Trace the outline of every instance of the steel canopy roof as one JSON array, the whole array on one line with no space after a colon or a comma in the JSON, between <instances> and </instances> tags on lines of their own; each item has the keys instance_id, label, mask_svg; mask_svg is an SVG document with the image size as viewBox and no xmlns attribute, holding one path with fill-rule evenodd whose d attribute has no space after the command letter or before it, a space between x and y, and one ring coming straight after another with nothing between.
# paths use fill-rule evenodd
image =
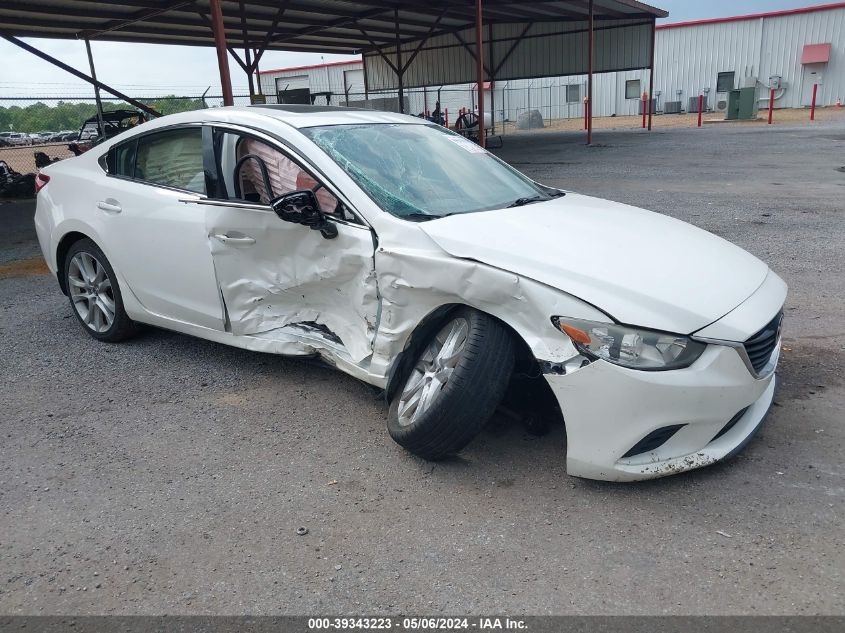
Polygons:
<instances>
[{"instance_id":1,"label":"steel canopy roof","mask_svg":"<svg viewBox=\"0 0 845 633\"><path fill-rule=\"evenodd\" d=\"M417 41L441 34L459 31L475 26L474 0L243 0L221 0L226 36L230 48L247 46L257 49L335 53L358 53L396 45L397 35L403 43ZM77 39L180 45L214 46L208 0L128 0L105 2L86 0L3 0L0 4L0 34L21 37ZM530 1L484 0L484 24L502 24L585 21L588 13L588 0L536 0ZM634 0L594 0L596 22L664 18L667 12Z\"/></svg>"}]
</instances>

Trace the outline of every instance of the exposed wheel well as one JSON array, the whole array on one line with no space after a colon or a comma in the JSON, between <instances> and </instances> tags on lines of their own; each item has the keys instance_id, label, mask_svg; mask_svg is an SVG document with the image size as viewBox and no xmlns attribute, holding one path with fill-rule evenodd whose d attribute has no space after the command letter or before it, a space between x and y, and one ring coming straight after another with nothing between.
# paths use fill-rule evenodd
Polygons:
<instances>
[{"instance_id":1,"label":"exposed wheel well","mask_svg":"<svg viewBox=\"0 0 845 633\"><path fill-rule=\"evenodd\" d=\"M415 353L447 320L450 314L457 309L468 307L474 310L478 309L462 304L447 304L437 308L423 318L410 336L404 349L399 355L392 365L385 393L386 401L390 401L415 360ZM514 369L514 373L530 374L534 375L539 374L539 367L526 342L509 324L484 311L480 311L495 319L510 332L514 342L516 354Z\"/></svg>"},{"instance_id":2,"label":"exposed wheel well","mask_svg":"<svg viewBox=\"0 0 845 633\"><path fill-rule=\"evenodd\" d=\"M566 429L565 422L557 400L548 383L544 378L539 364L524 339L508 324L485 312L489 316L497 320L513 336L515 355L515 361L510 383L500 407L504 407L512 413L516 413L528 432L538 435L543 435L551 425L559 425ZM415 360L416 352L446 321L452 312L463 307L472 307L461 304L448 304L435 309L423 319L411 335L404 349L392 365L385 391L385 399L389 403L402 384Z\"/></svg>"},{"instance_id":3,"label":"exposed wheel well","mask_svg":"<svg viewBox=\"0 0 845 633\"><path fill-rule=\"evenodd\" d=\"M67 254L73 244L83 239L90 239L88 236L80 232L72 231L63 236L58 245L56 253L56 261L58 282L63 293L67 296L68 290L66 286L65 261Z\"/></svg>"}]
</instances>

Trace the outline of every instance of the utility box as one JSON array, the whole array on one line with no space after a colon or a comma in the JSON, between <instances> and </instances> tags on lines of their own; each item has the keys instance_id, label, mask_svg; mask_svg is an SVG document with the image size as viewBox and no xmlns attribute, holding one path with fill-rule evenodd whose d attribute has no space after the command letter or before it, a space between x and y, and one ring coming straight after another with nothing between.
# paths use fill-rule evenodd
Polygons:
<instances>
[{"instance_id":1,"label":"utility box","mask_svg":"<svg viewBox=\"0 0 845 633\"><path fill-rule=\"evenodd\" d=\"M745 120L757 118L757 93L756 88L749 87L731 90L728 94L728 102L727 107L726 120Z\"/></svg>"}]
</instances>

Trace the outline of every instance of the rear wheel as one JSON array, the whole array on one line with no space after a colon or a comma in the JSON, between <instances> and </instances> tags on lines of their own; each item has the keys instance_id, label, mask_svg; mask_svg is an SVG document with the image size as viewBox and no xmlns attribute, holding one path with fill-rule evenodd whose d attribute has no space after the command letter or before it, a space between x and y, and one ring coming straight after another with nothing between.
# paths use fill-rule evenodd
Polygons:
<instances>
[{"instance_id":1,"label":"rear wheel","mask_svg":"<svg viewBox=\"0 0 845 633\"><path fill-rule=\"evenodd\" d=\"M388 430L393 439L408 450L426 459L436 460L457 452L467 445L483 427L502 399L510 378L514 361L514 345L511 335L503 325L488 315L465 307L452 313L443 326L417 352L416 362L407 377L405 383L392 400L388 418Z\"/></svg>"},{"instance_id":2,"label":"rear wheel","mask_svg":"<svg viewBox=\"0 0 845 633\"><path fill-rule=\"evenodd\" d=\"M133 321L126 315L116 277L110 264L100 248L91 240L86 238L75 242L67 252L64 266L66 286L73 311L79 321L90 335L99 340L110 342L117 342L135 334L137 328Z\"/></svg>"}]
</instances>

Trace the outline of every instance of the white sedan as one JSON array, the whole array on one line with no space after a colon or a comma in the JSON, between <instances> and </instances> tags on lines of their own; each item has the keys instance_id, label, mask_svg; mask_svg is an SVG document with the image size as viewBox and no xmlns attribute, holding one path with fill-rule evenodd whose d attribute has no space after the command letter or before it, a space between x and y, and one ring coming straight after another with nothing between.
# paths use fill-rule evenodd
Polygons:
<instances>
[{"instance_id":1,"label":"white sedan","mask_svg":"<svg viewBox=\"0 0 845 633\"><path fill-rule=\"evenodd\" d=\"M558 405L566 428L568 473L596 479L637 481L711 464L742 449L760 425L773 399L786 285L765 263L719 237L663 215L538 184L463 137L417 118L363 110L278 105L213 109L167 116L132 129L77 157L48 166L37 176L38 200L35 221L43 255L84 329L98 340L114 342L130 336L144 323L251 350L294 356L315 356L386 392L389 434L402 446L425 459L438 459L461 450L476 435L500 403L514 377L532 377Z\"/></svg>"}]
</instances>

